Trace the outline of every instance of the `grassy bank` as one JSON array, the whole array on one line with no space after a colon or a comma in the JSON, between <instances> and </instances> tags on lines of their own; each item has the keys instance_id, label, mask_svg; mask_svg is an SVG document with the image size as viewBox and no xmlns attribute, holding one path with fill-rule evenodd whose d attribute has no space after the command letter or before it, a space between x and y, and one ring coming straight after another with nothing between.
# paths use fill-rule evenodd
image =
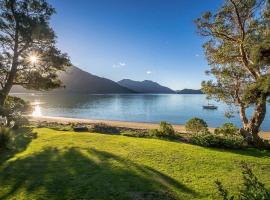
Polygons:
<instances>
[{"instance_id":1,"label":"grassy bank","mask_svg":"<svg viewBox=\"0 0 270 200\"><path fill-rule=\"evenodd\" d=\"M223 182L225 187L237 192L237 188L242 181L240 164L244 160L251 166L258 178L270 188L270 151L238 150L233 151L212 149L176 142L172 142L155 139L133 138L116 135L108 135L92 133L81 133L58 131L45 128L21 131L17 138L17 152L2 153L0 171L0 199L102 199L106 200L113 199L218 199L214 181L218 179ZM31 134L36 131L36 135Z\"/></svg>"}]
</instances>

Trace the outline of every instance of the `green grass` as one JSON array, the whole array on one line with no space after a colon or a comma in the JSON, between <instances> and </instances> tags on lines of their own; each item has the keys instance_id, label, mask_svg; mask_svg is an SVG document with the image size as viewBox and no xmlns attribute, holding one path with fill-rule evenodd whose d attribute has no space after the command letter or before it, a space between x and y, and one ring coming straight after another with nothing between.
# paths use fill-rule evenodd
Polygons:
<instances>
[{"instance_id":1,"label":"green grass","mask_svg":"<svg viewBox=\"0 0 270 200\"><path fill-rule=\"evenodd\" d=\"M60 131L42 128L32 130L38 134L33 137L29 129L21 130L16 139L17 146L16 151L1 154L0 164L0 199L48 199L52 200L69 199L102 199L106 200L115 199L200 199L218 199L214 181L218 178L231 192L236 192L242 181L240 162L245 161L251 166L258 178L270 189L270 152L251 149L234 151L211 149L178 142L172 142L156 139L134 138L116 135L110 135L91 133L80 133Z\"/></svg>"}]
</instances>

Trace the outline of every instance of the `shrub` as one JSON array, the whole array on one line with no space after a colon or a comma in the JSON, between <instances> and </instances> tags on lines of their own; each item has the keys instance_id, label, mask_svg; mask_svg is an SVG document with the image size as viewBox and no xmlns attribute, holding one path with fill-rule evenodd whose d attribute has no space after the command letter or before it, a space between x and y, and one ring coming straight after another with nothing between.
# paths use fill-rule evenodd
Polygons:
<instances>
[{"instance_id":1,"label":"shrub","mask_svg":"<svg viewBox=\"0 0 270 200\"><path fill-rule=\"evenodd\" d=\"M152 129L148 131L149 136L152 137L160 137L164 136L163 133L161 133L159 129Z\"/></svg>"},{"instance_id":2,"label":"shrub","mask_svg":"<svg viewBox=\"0 0 270 200\"><path fill-rule=\"evenodd\" d=\"M12 126L14 129L18 129L20 127L27 125L29 125L29 120L27 118L20 115L14 115L11 122Z\"/></svg>"},{"instance_id":3,"label":"shrub","mask_svg":"<svg viewBox=\"0 0 270 200\"><path fill-rule=\"evenodd\" d=\"M213 134L209 132L205 132L200 134L195 134L190 138L190 142L194 144L206 147L210 147L225 148L235 149L242 148L244 145L244 139L242 136L238 135L229 136L225 135L219 135Z\"/></svg>"},{"instance_id":4,"label":"shrub","mask_svg":"<svg viewBox=\"0 0 270 200\"><path fill-rule=\"evenodd\" d=\"M73 125L73 130L76 132L84 132L88 131L88 127L83 125L75 125L74 127Z\"/></svg>"},{"instance_id":5,"label":"shrub","mask_svg":"<svg viewBox=\"0 0 270 200\"><path fill-rule=\"evenodd\" d=\"M10 144L11 143L13 139L13 135L11 129L6 127L0 127L0 149L8 149Z\"/></svg>"},{"instance_id":6,"label":"shrub","mask_svg":"<svg viewBox=\"0 0 270 200\"><path fill-rule=\"evenodd\" d=\"M50 128L58 131L70 131L74 130L74 127L73 127L69 125L61 125L53 127Z\"/></svg>"},{"instance_id":7,"label":"shrub","mask_svg":"<svg viewBox=\"0 0 270 200\"><path fill-rule=\"evenodd\" d=\"M185 128L188 133L200 133L208 131L208 126L206 122L202 119L198 118L194 118L190 119L187 123L186 121Z\"/></svg>"},{"instance_id":8,"label":"shrub","mask_svg":"<svg viewBox=\"0 0 270 200\"><path fill-rule=\"evenodd\" d=\"M216 129L215 129L214 133L217 135L232 136L237 135L239 134L239 130L238 127L237 127L232 123L224 123L222 126Z\"/></svg>"},{"instance_id":9,"label":"shrub","mask_svg":"<svg viewBox=\"0 0 270 200\"><path fill-rule=\"evenodd\" d=\"M160 126L159 131L164 135L171 136L175 135L175 132L171 124L164 121L162 121L161 123L160 121Z\"/></svg>"},{"instance_id":10,"label":"shrub","mask_svg":"<svg viewBox=\"0 0 270 200\"><path fill-rule=\"evenodd\" d=\"M215 182L220 195L223 199L224 200L269 200L270 198L270 194L263 183L261 183L258 179L253 173L252 171L246 163L242 163L242 165L243 171L242 171L244 183L238 195L234 196L230 196L229 192L223 186L221 182L217 180L216 182Z\"/></svg>"},{"instance_id":11,"label":"shrub","mask_svg":"<svg viewBox=\"0 0 270 200\"><path fill-rule=\"evenodd\" d=\"M37 127L38 128L44 128L44 127L52 129L58 131L73 131L73 127L76 126L76 125L68 123L69 124L63 123L54 122L40 121L42 122L38 121L40 122L32 122L31 125L33 125Z\"/></svg>"},{"instance_id":12,"label":"shrub","mask_svg":"<svg viewBox=\"0 0 270 200\"><path fill-rule=\"evenodd\" d=\"M1 115L6 117L7 119L8 126L11 126L11 124L16 128L28 124L28 120L24 117L21 115L28 112L30 112L31 108L30 104L22 99L17 97L8 96L6 99L5 104L4 106L0 108L0 111Z\"/></svg>"},{"instance_id":13,"label":"shrub","mask_svg":"<svg viewBox=\"0 0 270 200\"><path fill-rule=\"evenodd\" d=\"M149 133L140 131L125 131L120 133L122 134L120 135L131 137L149 137L150 136Z\"/></svg>"},{"instance_id":14,"label":"shrub","mask_svg":"<svg viewBox=\"0 0 270 200\"><path fill-rule=\"evenodd\" d=\"M162 121L161 123L160 121L160 125L159 129L155 129L149 130L149 135L153 137L153 136L156 137L173 137L175 136L175 132L171 124L164 121Z\"/></svg>"},{"instance_id":15,"label":"shrub","mask_svg":"<svg viewBox=\"0 0 270 200\"><path fill-rule=\"evenodd\" d=\"M115 127L111 126L104 123L96 123L98 124L93 124L89 130L89 131L94 132L100 133L111 134L118 134L121 132Z\"/></svg>"}]
</instances>

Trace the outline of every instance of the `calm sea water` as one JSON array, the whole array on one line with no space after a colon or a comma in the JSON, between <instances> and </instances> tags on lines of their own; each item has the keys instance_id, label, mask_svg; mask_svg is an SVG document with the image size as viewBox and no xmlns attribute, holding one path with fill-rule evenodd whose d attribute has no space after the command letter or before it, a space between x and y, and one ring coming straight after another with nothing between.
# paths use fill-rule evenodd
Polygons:
<instances>
[{"instance_id":1,"label":"calm sea water","mask_svg":"<svg viewBox=\"0 0 270 200\"><path fill-rule=\"evenodd\" d=\"M221 103L215 102L211 102L218 106L218 110L206 110L202 109L202 105L209 103L206 99L205 95L180 95L176 94L160 95L153 94L112 95L82 95L78 94L68 95L42 94L12 94L32 102L41 102L40 108L42 115L51 116L95 119L120 120L142 122L154 122L167 121L176 124L184 124L189 119L193 117L203 118L211 127L215 127L219 126L225 122L232 122L237 125L241 125L240 121L238 116L228 119L224 117L224 112L226 111L227 107ZM262 127L263 130L270 130L270 104L268 104L268 112Z\"/></svg>"}]
</instances>

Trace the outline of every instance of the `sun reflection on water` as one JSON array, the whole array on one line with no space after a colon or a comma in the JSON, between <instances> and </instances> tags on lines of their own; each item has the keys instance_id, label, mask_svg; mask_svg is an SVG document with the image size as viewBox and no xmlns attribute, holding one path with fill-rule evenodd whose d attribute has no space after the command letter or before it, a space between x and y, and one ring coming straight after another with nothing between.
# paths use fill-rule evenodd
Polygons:
<instances>
[{"instance_id":1,"label":"sun reflection on water","mask_svg":"<svg viewBox=\"0 0 270 200\"><path fill-rule=\"evenodd\" d=\"M35 102L33 105L33 109L34 107L32 114L33 117L38 117L42 116L42 114L40 104L39 102Z\"/></svg>"}]
</instances>

